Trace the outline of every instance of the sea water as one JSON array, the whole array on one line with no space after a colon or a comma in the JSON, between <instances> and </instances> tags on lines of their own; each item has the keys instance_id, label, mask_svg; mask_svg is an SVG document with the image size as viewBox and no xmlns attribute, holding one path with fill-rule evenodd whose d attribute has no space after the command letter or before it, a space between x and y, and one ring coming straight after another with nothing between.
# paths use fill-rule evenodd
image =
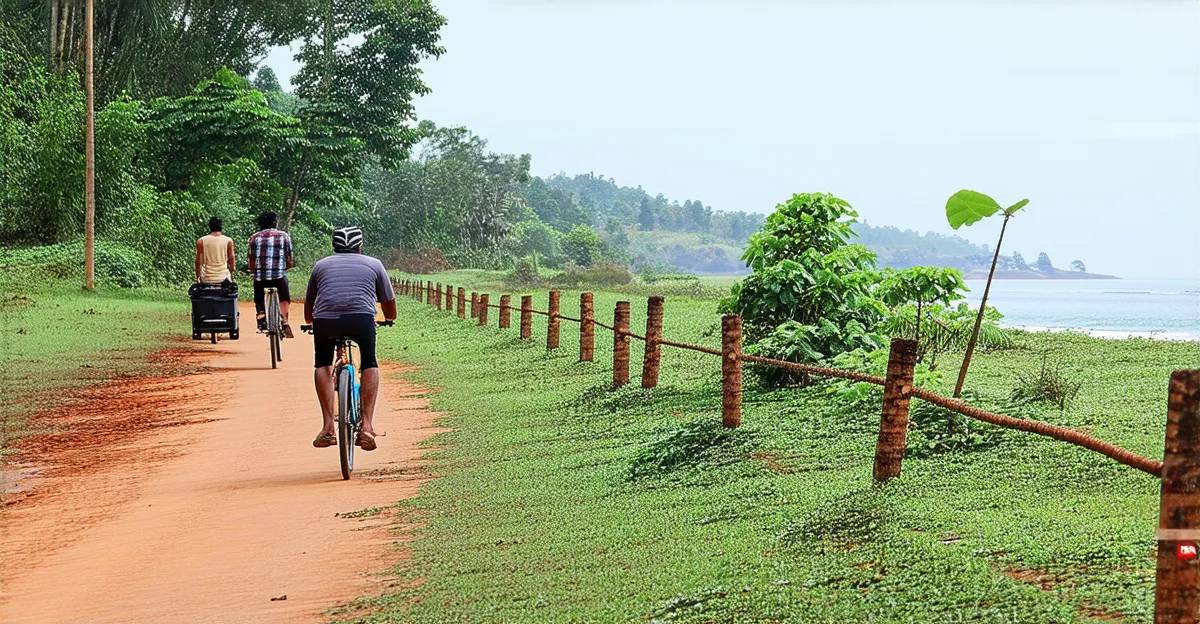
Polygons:
<instances>
[{"instance_id":1,"label":"sea water","mask_svg":"<svg viewBox=\"0 0 1200 624\"><path fill-rule=\"evenodd\" d=\"M1172 340L1200 340L1200 279L1046 280L995 280L988 299L1005 317L1001 324L1032 330L1080 330L1096 336L1115 338L1138 336ZM968 280L970 291L968 298L973 307L977 306L985 285L983 280Z\"/></svg>"}]
</instances>

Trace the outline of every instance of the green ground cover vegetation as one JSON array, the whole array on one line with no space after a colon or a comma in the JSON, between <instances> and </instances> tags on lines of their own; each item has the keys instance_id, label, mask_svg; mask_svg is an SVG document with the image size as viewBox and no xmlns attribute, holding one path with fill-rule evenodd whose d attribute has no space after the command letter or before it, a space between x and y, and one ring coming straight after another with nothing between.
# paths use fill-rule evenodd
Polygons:
<instances>
[{"instance_id":1,"label":"green ground cover vegetation","mask_svg":"<svg viewBox=\"0 0 1200 624\"><path fill-rule=\"evenodd\" d=\"M633 341L633 384L611 392L611 335L598 328L595 363L577 363L577 326L564 322L561 348L551 354L544 348L545 318L535 315L533 341L520 341L514 329L481 326L402 298L399 324L380 336L382 357L420 366L408 377L432 389L432 406L446 414L440 423L455 430L429 441L434 479L416 499L400 504L403 519L423 522L411 561L398 567L412 588L367 602L381 610L356 622L507 622L1081 622L1118 613L1133 623L1150 621L1158 483L1153 478L1071 445L957 419L915 402L908 455L900 478L882 487L872 484L871 465L880 409L877 394L856 398L845 386L823 382L804 388L764 389L748 374L742 428L721 428L719 360L711 356L666 348L659 387L648 392L637 386L642 345ZM1161 457L1168 373L1198 364L1194 344L1137 340L1109 341L1071 334L1014 334L1011 348L981 352L968 379L969 401L991 410L1080 428L1149 457ZM671 296L666 303L665 335L673 340L718 347L717 301ZM1052 402L1021 402L1013 394L1049 354L1082 388L1064 410ZM458 272L434 277L442 282L479 289L502 279L500 274ZM629 295L596 292L597 317L609 323L614 303ZM935 372L921 381L946 395L954 381ZM633 298L633 328L644 328L645 300ZM563 292L563 314L578 313L577 293ZM961 353L942 354L943 370L955 371ZM545 309L544 289L538 291L536 308Z\"/></svg>"}]
</instances>

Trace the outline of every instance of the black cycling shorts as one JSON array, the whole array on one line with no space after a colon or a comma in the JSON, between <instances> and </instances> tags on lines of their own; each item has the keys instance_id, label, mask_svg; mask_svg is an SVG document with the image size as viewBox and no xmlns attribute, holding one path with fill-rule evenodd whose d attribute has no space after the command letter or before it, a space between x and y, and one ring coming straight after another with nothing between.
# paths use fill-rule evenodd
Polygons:
<instances>
[{"instance_id":1,"label":"black cycling shorts","mask_svg":"<svg viewBox=\"0 0 1200 624\"><path fill-rule=\"evenodd\" d=\"M257 314L265 314L265 290L268 288L276 288L281 302L290 302L291 298L288 280L286 276L282 278L267 280L255 280L253 284L255 306Z\"/></svg>"},{"instance_id":2,"label":"black cycling shorts","mask_svg":"<svg viewBox=\"0 0 1200 624\"><path fill-rule=\"evenodd\" d=\"M337 318L315 318L313 324L313 330L316 368L332 366L337 338L342 337L350 338L358 345L360 353L359 368L363 370L379 367L376 357L376 327L374 314L347 314Z\"/></svg>"}]
</instances>

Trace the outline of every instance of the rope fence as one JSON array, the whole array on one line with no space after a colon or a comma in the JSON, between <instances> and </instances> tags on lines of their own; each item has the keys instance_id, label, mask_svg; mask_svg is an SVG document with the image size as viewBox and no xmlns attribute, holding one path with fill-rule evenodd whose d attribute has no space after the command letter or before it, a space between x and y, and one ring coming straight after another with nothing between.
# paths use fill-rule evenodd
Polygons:
<instances>
[{"instance_id":1,"label":"rope fence","mask_svg":"<svg viewBox=\"0 0 1200 624\"><path fill-rule=\"evenodd\" d=\"M874 466L874 479L880 484L900 475L905 451L911 399L916 398L949 411L996 426L1041 435L1095 452L1162 480L1158 541L1155 622L1196 622L1200 608L1200 568L1196 545L1200 538L1200 369L1176 371L1170 380L1164 460L1153 460L1075 429L993 413L913 385L918 346L914 340L897 338L891 342L886 378L854 371L809 365L742 353L742 319L734 314L722 317L722 345L721 350L663 339L663 297L650 297L647 303L647 325L644 335L630 331L630 301L616 302L612 326L595 319L593 293L580 293L580 318L562 315L559 311L560 291L549 291L547 311L533 309L532 295L522 295L519 309L510 305L510 295L502 295L500 305L488 304L488 294L471 293L471 318L486 326L488 308L500 309L500 328L509 328L509 311L520 312L520 339L532 340L532 315L547 316L547 349L559 347L559 322L566 320L580 325L580 361L593 361L595 326L613 332L613 390L630 383L629 340L636 339L646 343L642 373L642 388L657 387L662 346L722 357L722 422L731 429L740 426L742 411L742 363L779 368L807 375L834 378L884 387L884 392ZM397 291L442 310L454 311L453 287L444 286L445 303L443 307L442 285L408 280L393 281ZM465 319L465 288L457 288L457 315Z\"/></svg>"}]
</instances>

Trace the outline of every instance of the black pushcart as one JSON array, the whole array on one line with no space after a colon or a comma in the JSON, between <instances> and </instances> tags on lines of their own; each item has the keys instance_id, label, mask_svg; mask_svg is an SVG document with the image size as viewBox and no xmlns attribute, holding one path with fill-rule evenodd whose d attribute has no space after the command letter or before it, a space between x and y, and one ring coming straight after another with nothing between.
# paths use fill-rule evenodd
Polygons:
<instances>
[{"instance_id":1,"label":"black pushcart","mask_svg":"<svg viewBox=\"0 0 1200 624\"><path fill-rule=\"evenodd\" d=\"M238 298L237 284L229 280L221 284L194 284L188 289L192 307L192 340L202 340L207 334L213 343L217 343L217 334L228 334L230 339L235 340L239 338L238 312L237 308Z\"/></svg>"}]
</instances>

